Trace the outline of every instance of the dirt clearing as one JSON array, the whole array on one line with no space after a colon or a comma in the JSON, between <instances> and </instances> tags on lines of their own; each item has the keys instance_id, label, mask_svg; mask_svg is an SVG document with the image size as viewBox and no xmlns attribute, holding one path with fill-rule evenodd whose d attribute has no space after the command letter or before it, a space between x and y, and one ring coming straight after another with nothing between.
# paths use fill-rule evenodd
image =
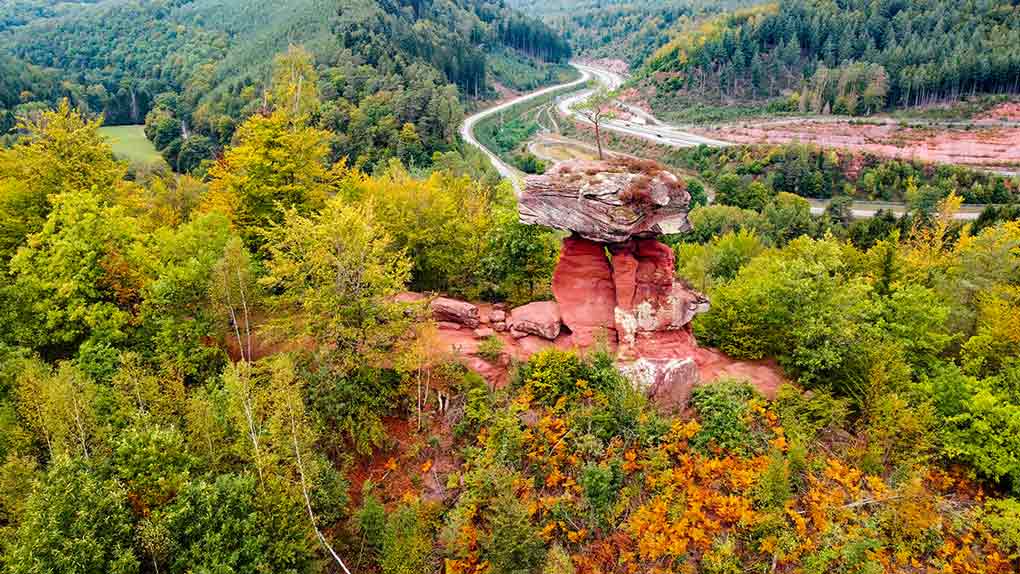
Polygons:
<instances>
[{"instance_id":1,"label":"dirt clearing","mask_svg":"<svg viewBox=\"0 0 1020 574\"><path fill-rule=\"evenodd\" d=\"M794 142L812 143L823 146L865 151L894 158L967 165L976 167L1009 169L1020 166L1020 126L979 126L963 128L941 126L933 127L906 126L893 123L876 122L826 121L798 119L756 123L746 123L725 125L710 129L690 129L695 133L735 143L759 143L780 144Z\"/></svg>"}]
</instances>

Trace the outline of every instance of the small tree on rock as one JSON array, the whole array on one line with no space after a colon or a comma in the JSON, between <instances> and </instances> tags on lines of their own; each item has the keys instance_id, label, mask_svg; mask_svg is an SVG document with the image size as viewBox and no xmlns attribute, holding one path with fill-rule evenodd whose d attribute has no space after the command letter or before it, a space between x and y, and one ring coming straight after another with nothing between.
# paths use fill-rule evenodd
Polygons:
<instances>
[{"instance_id":1,"label":"small tree on rock","mask_svg":"<svg viewBox=\"0 0 1020 574\"><path fill-rule=\"evenodd\" d=\"M600 160L604 159L601 137L601 128L604 122L613 119L615 115L611 105L612 98L609 92L604 87L598 89L590 96L575 107L575 110L583 117L593 124L595 132L595 139L598 151L598 155Z\"/></svg>"}]
</instances>

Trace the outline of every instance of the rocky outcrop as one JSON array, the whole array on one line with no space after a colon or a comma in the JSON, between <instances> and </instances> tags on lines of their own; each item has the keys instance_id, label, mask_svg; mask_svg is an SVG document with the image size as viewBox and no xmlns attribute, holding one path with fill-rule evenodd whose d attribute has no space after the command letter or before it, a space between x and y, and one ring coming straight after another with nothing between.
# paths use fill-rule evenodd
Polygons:
<instances>
[{"instance_id":1,"label":"rocky outcrop","mask_svg":"<svg viewBox=\"0 0 1020 574\"><path fill-rule=\"evenodd\" d=\"M614 323L621 348L625 351L635 345L638 333L650 333L684 329L696 315L708 310L708 299L675 278L674 254L670 247L654 240L637 239L623 244L611 246L613 275L616 293L616 305L614 311Z\"/></svg>"},{"instance_id":2,"label":"rocky outcrop","mask_svg":"<svg viewBox=\"0 0 1020 574\"><path fill-rule=\"evenodd\" d=\"M573 344L583 348L591 345L600 333L605 333L609 343L619 342L621 352L625 357L640 356L639 335L686 329L696 315L708 309L708 299L675 278L673 250L668 246L651 239L636 239L608 246L575 236L565 239L560 258L554 273L552 287L554 296L559 304L563 322L573 334ZM606 255L607 247L612 254L611 259Z\"/></svg>"},{"instance_id":3,"label":"rocky outcrop","mask_svg":"<svg viewBox=\"0 0 1020 574\"><path fill-rule=\"evenodd\" d=\"M480 324L480 316L478 306L467 302L445 297L437 297L430 302L429 306L434 319L438 322L443 323L452 323L465 326L471 329L477 328Z\"/></svg>"},{"instance_id":4,"label":"rocky outcrop","mask_svg":"<svg viewBox=\"0 0 1020 574\"><path fill-rule=\"evenodd\" d=\"M654 237L662 234L683 232L691 229L687 218L690 196L683 181L654 162L628 159L605 161L570 161L560 163L544 174L526 178L524 191L519 198L519 213L521 222L571 231L583 238L602 243L620 243L635 237Z\"/></svg>"},{"instance_id":5,"label":"rocky outcrop","mask_svg":"<svg viewBox=\"0 0 1020 574\"><path fill-rule=\"evenodd\" d=\"M604 245L578 237L571 237L564 240L559 261L552 278L552 292L558 304L563 323L571 330L574 345L584 348L593 344L597 336L614 331L614 310L617 298L612 269Z\"/></svg>"},{"instance_id":6,"label":"rocky outcrop","mask_svg":"<svg viewBox=\"0 0 1020 574\"><path fill-rule=\"evenodd\" d=\"M550 345L567 344L582 348L591 346L604 330L611 347L615 346L620 370L663 409L684 409L694 386L721 376L746 376L767 395L780 385L781 373L772 363L733 361L718 351L698 347L690 324L697 314L708 311L708 299L675 277L674 250L657 240L658 235L688 231L687 215L690 198L682 181L652 161L615 160L603 162L577 161L562 162L542 176L529 176L519 202L520 221L572 232L564 242L551 285L556 303L535 303L513 310L507 320L514 347L524 356ZM569 329L570 338L560 336L559 320ZM496 317L492 317L494 331L500 328Z\"/></svg>"},{"instance_id":7,"label":"rocky outcrop","mask_svg":"<svg viewBox=\"0 0 1020 574\"><path fill-rule=\"evenodd\" d=\"M539 301L515 308L511 311L508 324L511 334L516 338L521 338L530 334L537 335L548 340L554 340L559 336L561 328L561 317L558 304L554 301Z\"/></svg>"},{"instance_id":8,"label":"rocky outcrop","mask_svg":"<svg viewBox=\"0 0 1020 574\"><path fill-rule=\"evenodd\" d=\"M682 410L687 404L693 388L701 382L699 367L692 357L680 358L654 359L642 358L630 363L621 364L619 370L636 388L644 390L645 394L662 409L672 411Z\"/></svg>"}]
</instances>

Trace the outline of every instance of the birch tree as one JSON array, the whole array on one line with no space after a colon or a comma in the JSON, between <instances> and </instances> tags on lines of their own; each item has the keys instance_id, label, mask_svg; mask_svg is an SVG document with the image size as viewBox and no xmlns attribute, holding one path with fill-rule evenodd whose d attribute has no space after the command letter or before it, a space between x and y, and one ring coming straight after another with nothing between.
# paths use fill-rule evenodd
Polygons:
<instances>
[{"instance_id":1,"label":"birch tree","mask_svg":"<svg viewBox=\"0 0 1020 574\"><path fill-rule=\"evenodd\" d=\"M404 253L393 248L391 238L376 221L372 204L349 205L341 197L333 197L320 213L306 216L293 209L286 211L282 224L273 226L267 234L269 241L267 245L271 257L263 286L278 294L271 301L275 317L269 326L271 331L278 336L294 340L311 341L330 358L331 364L341 372L383 357L406 330L408 320L403 313L403 307L392 298L404 288L410 273L410 263Z\"/></svg>"}]
</instances>

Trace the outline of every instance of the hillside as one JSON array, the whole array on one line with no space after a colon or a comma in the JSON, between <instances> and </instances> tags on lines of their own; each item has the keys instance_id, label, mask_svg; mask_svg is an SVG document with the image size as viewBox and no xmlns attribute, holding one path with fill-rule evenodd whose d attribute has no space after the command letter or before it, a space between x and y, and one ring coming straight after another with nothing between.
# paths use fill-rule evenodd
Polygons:
<instances>
[{"instance_id":1,"label":"hillside","mask_svg":"<svg viewBox=\"0 0 1020 574\"><path fill-rule=\"evenodd\" d=\"M994 183L912 165L862 165L860 186L916 188L931 199L907 216L854 220L847 199L815 217L807 201L786 191L830 192L850 182L841 171L853 159L810 150L691 149L691 166L724 174L711 183L721 204L693 207L695 184L648 161L571 162L529 180L519 199L458 152L443 153L430 169L408 170L395 163L372 174L331 160L329 142L348 134L309 126L316 102L302 89L296 104L249 116L204 179L158 172L130 177L97 124L67 105L34 115L13 146L0 148L0 498L0 570L6 574L190 574L205 572L324 574L599 574L880 573L1015 574L1020 566L1020 225L1015 205L962 227L952 219L962 192ZM288 73L302 61L295 52L272 75L297 80L273 89L296 95L305 75Z\"/></svg>"},{"instance_id":2,"label":"hillside","mask_svg":"<svg viewBox=\"0 0 1020 574\"><path fill-rule=\"evenodd\" d=\"M659 97L714 102L747 102L777 98L776 109L839 113L861 115L888 108L918 105L983 93L1017 93L1020 89L1020 9L1014 1L982 0L963 3L945 0L871 2L863 0L783 0L777 3L729 13L691 25L656 51L643 67L642 74L649 78Z\"/></svg>"},{"instance_id":3,"label":"hillside","mask_svg":"<svg viewBox=\"0 0 1020 574\"><path fill-rule=\"evenodd\" d=\"M635 67L639 66L659 47L669 41L675 31L682 23L752 3L747 0L554 0L509 0L510 5L525 13L540 17L548 24L562 34L576 52L587 57L620 59Z\"/></svg>"},{"instance_id":4,"label":"hillside","mask_svg":"<svg viewBox=\"0 0 1020 574\"><path fill-rule=\"evenodd\" d=\"M346 100L350 105L359 106L368 95L377 95L386 110L375 114L392 115L397 129L406 122L420 126L428 99L418 105L400 101L396 94L406 89L418 95L442 92L449 83L458 91L446 106L461 107L457 99L488 96L496 79L512 85L513 77L494 78L487 61L490 52L500 59L519 56L542 77L552 77L543 69L568 57L568 47L555 33L539 22L508 10L499 1L459 0L453 2L350 0L300 0L284 3L261 0L159 0L152 2L104 0L97 3L72 5L44 2L23 9L21 19L6 17L7 29L0 38L12 57L37 66L54 69L60 77L60 90L53 90L44 83L21 82L6 88L0 99L7 109L33 101L54 102L54 95L68 95L79 108L102 113L107 124L141 123L155 106L169 109L181 122L181 133L196 133L209 138L212 148L228 143L238 121L259 107L274 57L292 45L303 45L321 81L317 88L333 101Z\"/></svg>"},{"instance_id":5,"label":"hillside","mask_svg":"<svg viewBox=\"0 0 1020 574\"><path fill-rule=\"evenodd\" d=\"M933 0L875 0L836 12L837 0L756 6L645 0L517 0L524 13L489 0L0 0L0 122L0 194L0 574L1017 574L1020 570L1020 170L1020 106L999 93L997 109L960 122L892 91L888 63L811 60L813 34L843 35L827 22L870 10L876 27L886 15L904 61L950 40L903 30L962 30L968 13L976 59L1009 62L1015 7ZM700 114L787 111L791 116L697 126L666 124L649 104ZM754 58L788 58L755 83L726 69L769 42ZM847 74L880 69L889 75L857 96ZM868 119L803 114L799 103L817 101L824 112L887 112ZM629 80L599 69L623 59L642 64ZM810 129L840 136L821 143L792 142ZM972 91L1011 90L989 72ZM574 82L519 95L578 71ZM565 63L574 54L617 60Z\"/></svg>"}]
</instances>

